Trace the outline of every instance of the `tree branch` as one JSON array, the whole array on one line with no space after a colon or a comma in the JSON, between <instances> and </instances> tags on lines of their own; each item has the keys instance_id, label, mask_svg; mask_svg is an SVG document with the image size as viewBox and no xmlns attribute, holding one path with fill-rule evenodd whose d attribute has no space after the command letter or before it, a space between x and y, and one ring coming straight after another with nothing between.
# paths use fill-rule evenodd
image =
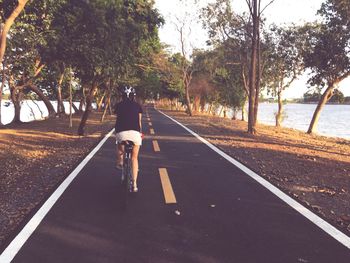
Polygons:
<instances>
[{"instance_id":1,"label":"tree branch","mask_svg":"<svg viewBox=\"0 0 350 263\"><path fill-rule=\"evenodd\" d=\"M250 14L253 15L253 11L252 6L250 0L245 0L248 6Z\"/></svg>"},{"instance_id":2,"label":"tree branch","mask_svg":"<svg viewBox=\"0 0 350 263\"><path fill-rule=\"evenodd\" d=\"M18 4L11 14L5 21L4 25L1 31L0 40L0 63L2 63L5 52L6 46L7 34L10 28L14 22L17 17L24 8L24 7L28 1L29 0L18 0Z\"/></svg>"},{"instance_id":3,"label":"tree branch","mask_svg":"<svg viewBox=\"0 0 350 263\"><path fill-rule=\"evenodd\" d=\"M265 9L275 1L276 0L271 0L263 9L259 14L259 16L263 13Z\"/></svg>"}]
</instances>

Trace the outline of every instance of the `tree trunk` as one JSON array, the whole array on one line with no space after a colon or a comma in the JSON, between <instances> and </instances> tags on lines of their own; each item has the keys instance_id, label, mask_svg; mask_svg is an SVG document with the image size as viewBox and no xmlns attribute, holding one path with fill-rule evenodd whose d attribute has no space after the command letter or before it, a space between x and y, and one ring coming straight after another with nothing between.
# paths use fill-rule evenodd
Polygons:
<instances>
[{"instance_id":1,"label":"tree trunk","mask_svg":"<svg viewBox=\"0 0 350 263\"><path fill-rule=\"evenodd\" d=\"M257 58L256 69L256 73L255 92L254 113L254 127L255 127L258 121L258 112L260 93L260 88L261 76L260 49L260 18L258 17L256 22L257 24L257 39L256 50L257 48L256 54Z\"/></svg>"},{"instance_id":2,"label":"tree trunk","mask_svg":"<svg viewBox=\"0 0 350 263\"><path fill-rule=\"evenodd\" d=\"M105 98L107 92L106 90L100 99L100 101L98 103L97 110L100 111L102 107L103 102Z\"/></svg>"},{"instance_id":3,"label":"tree trunk","mask_svg":"<svg viewBox=\"0 0 350 263\"><path fill-rule=\"evenodd\" d=\"M83 85L82 88L82 97L79 104L79 112L83 112L83 108L86 104L86 100L85 89L85 85Z\"/></svg>"},{"instance_id":4,"label":"tree trunk","mask_svg":"<svg viewBox=\"0 0 350 263\"><path fill-rule=\"evenodd\" d=\"M90 113L92 109L92 102L95 95L97 91L97 85L93 84L88 95L86 97L86 103L85 110L82 117L78 130L78 135L82 136L85 134L85 130L84 130Z\"/></svg>"},{"instance_id":5,"label":"tree trunk","mask_svg":"<svg viewBox=\"0 0 350 263\"><path fill-rule=\"evenodd\" d=\"M110 106L110 99L109 101L107 98L106 103L103 114L101 118L101 122L103 122L108 109Z\"/></svg>"},{"instance_id":6,"label":"tree trunk","mask_svg":"<svg viewBox=\"0 0 350 263\"><path fill-rule=\"evenodd\" d=\"M192 116L192 112L189 93L189 88L186 84L185 86L186 100L186 107L187 105L186 113L190 116Z\"/></svg>"},{"instance_id":7,"label":"tree trunk","mask_svg":"<svg viewBox=\"0 0 350 263\"><path fill-rule=\"evenodd\" d=\"M10 87L11 97L12 103L13 101L14 109L14 117L11 123L22 123L20 119L21 105L21 91L15 87Z\"/></svg>"},{"instance_id":8,"label":"tree trunk","mask_svg":"<svg viewBox=\"0 0 350 263\"><path fill-rule=\"evenodd\" d=\"M223 111L223 117L226 118L227 118L227 108L225 107Z\"/></svg>"},{"instance_id":9,"label":"tree trunk","mask_svg":"<svg viewBox=\"0 0 350 263\"><path fill-rule=\"evenodd\" d=\"M200 111L203 112L204 112L205 109L206 101L203 96L202 98L201 96L200 103Z\"/></svg>"},{"instance_id":10,"label":"tree trunk","mask_svg":"<svg viewBox=\"0 0 350 263\"><path fill-rule=\"evenodd\" d=\"M218 117L219 116L220 118L224 109L224 106L221 107Z\"/></svg>"},{"instance_id":11,"label":"tree trunk","mask_svg":"<svg viewBox=\"0 0 350 263\"><path fill-rule=\"evenodd\" d=\"M34 100L32 100L33 104L35 104L39 111L41 115L41 119L44 119L44 114L41 109L37 102ZM33 115L34 117L34 114Z\"/></svg>"},{"instance_id":12,"label":"tree trunk","mask_svg":"<svg viewBox=\"0 0 350 263\"><path fill-rule=\"evenodd\" d=\"M241 120L243 121L247 120L245 119L246 113L246 105L248 101L248 96L246 96L245 99L244 103L242 107L242 113Z\"/></svg>"},{"instance_id":13,"label":"tree trunk","mask_svg":"<svg viewBox=\"0 0 350 263\"><path fill-rule=\"evenodd\" d=\"M233 113L232 120L236 120L237 118L237 109L235 106L233 109Z\"/></svg>"},{"instance_id":14,"label":"tree trunk","mask_svg":"<svg viewBox=\"0 0 350 263\"><path fill-rule=\"evenodd\" d=\"M63 98L61 101L61 113L65 115L65 108Z\"/></svg>"},{"instance_id":15,"label":"tree trunk","mask_svg":"<svg viewBox=\"0 0 350 263\"><path fill-rule=\"evenodd\" d=\"M281 91L277 93L278 99L278 111L276 115L276 127L280 127L281 126L283 110L283 105L282 100Z\"/></svg>"},{"instance_id":16,"label":"tree trunk","mask_svg":"<svg viewBox=\"0 0 350 263\"><path fill-rule=\"evenodd\" d=\"M179 105L179 101L177 97L176 100L176 109L178 112L180 108Z\"/></svg>"},{"instance_id":17,"label":"tree trunk","mask_svg":"<svg viewBox=\"0 0 350 263\"><path fill-rule=\"evenodd\" d=\"M109 79L108 84L108 88L106 92L105 93L105 106L103 114L101 118L101 122L103 122L108 109L109 107L110 109L111 95L111 79Z\"/></svg>"},{"instance_id":18,"label":"tree trunk","mask_svg":"<svg viewBox=\"0 0 350 263\"><path fill-rule=\"evenodd\" d=\"M36 120L35 113L33 109L27 101L27 106L28 106L34 119L35 120ZM36 104L34 102L34 100L30 100L34 103L32 104ZM41 116L43 116L42 113L41 111Z\"/></svg>"},{"instance_id":19,"label":"tree trunk","mask_svg":"<svg viewBox=\"0 0 350 263\"><path fill-rule=\"evenodd\" d=\"M73 126L73 117L72 119L73 113L73 103L72 86L72 79L71 68L69 71L69 77L70 75L69 80L69 128L72 128Z\"/></svg>"},{"instance_id":20,"label":"tree trunk","mask_svg":"<svg viewBox=\"0 0 350 263\"><path fill-rule=\"evenodd\" d=\"M86 99L85 98L81 98L79 104L79 112L83 112L84 111L83 108L84 108L86 103Z\"/></svg>"},{"instance_id":21,"label":"tree trunk","mask_svg":"<svg viewBox=\"0 0 350 263\"><path fill-rule=\"evenodd\" d=\"M193 106L194 104L193 111L195 112L199 112L200 106L200 96L195 96L194 99Z\"/></svg>"},{"instance_id":22,"label":"tree trunk","mask_svg":"<svg viewBox=\"0 0 350 263\"><path fill-rule=\"evenodd\" d=\"M4 63L3 62L2 77L1 81L0 94L0 126L4 125L2 123L2 104L3 90L6 80L6 75Z\"/></svg>"},{"instance_id":23,"label":"tree trunk","mask_svg":"<svg viewBox=\"0 0 350 263\"><path fill-rule=\"evenodd\" d=\"M208 108L208 109L207 113L210 114L213 106L213 104L211 103Z\"/></svg>"},{"instance_id":24,"label":"tree trunk","mask_svg":"<svg viewBox=\"0 0 350 263\"><path fill-rule=\"evenodd\" d=\"M61 116L61 113L65 113L65 111L62 98L62 85L64 77L64 72L63 70L59 79L57 89L57 116Z\"/></svg>"},{"instance_id":25,"label":"tree trunk","mask_svg":"<svg viewBox=\"0 0 350 263\"><path fill-rule=\"evenodd\" d=\"M56 113L50 101L49 100L40 89L35 86L36 85L31 84L27 86L29 87L28 88L38 95L38 96L44 103L47 108L48 112L48 118L54 117L56 114Z\"/></svg>"},{"instance_id":26,"label":"tree trunk","mask_svg":"<svg viewBox=\"0 0 350 263\"><path fill-rule=\"evenodd\" d=\"M75 102L72 102L72 106L74 110L74 113L79 113L80 111L78 107L77 109L77 106L73 103Z\"/></svg>"},{"instance_id":27,"label":"tree trunk","mask_svg":"<svg viewBox=\"0 0 350 263\"><path fill-rule=\"evenodd\" d=\"M256 76L257 70L256 71L257 58L258 38L257 33L258 35L258 22L257 24L258 16L258 9L257 0L254 0L252 8L253 8L252 18L253 20L253 34L252 39L251 62L250 74L249 87L249 103L248 126L248 133L252 134L256 134L256 130L255 109L255 102L257 98L258 94L256 94L256 80L257 74Z\"/></svg>"},{"instance_id":28,"label":"tree trunk","mask_svg":"<svg viewBox=\"0 0 350 263\"><path fill-rule=\"evenodd\" d=\"M108 101L108 105L110 116L114 115L113 114L112 106L111 95L109 95Z\"/></svg>"},{"instance_id":29,"label":"tree trunk","mask_svg":"<svg viewBox=\"0 0 350 263\"><path fill-rule=\"evenodd\" d=\"M6 45L7 35L10 28L14 22L15 20L24 8L24 7L28 1L29 0L18 0L18 4L11 14L6 20L2 29L0 36L0 64L2 63L4 56L6 48Z\"/></svg>"},{"instance_id":30,"label":"tree trunk","mask_svg":"<svg viewBox=\"0 0 350 263\"><path fill-rule=\"evenodd\" d=\"M320 113L322 109L329 99L332 97L335 85L339 82L330 84L321 97L321 98L314 113L310 124L307 133L309 134L314 133L316 129L320 115Z\"/></svg>"}]
</instances>

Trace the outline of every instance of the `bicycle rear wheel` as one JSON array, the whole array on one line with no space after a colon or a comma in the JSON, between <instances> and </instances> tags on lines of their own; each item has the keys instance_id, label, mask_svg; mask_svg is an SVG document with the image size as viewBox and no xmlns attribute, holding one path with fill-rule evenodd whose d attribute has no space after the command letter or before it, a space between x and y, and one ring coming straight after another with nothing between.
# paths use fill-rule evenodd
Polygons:
<instances>
[{"instance_id":1,"label":"bicycle rear wheel","mask_svg":"<svg viewBox=\"0 0 350 263\"><path fill-rule=\"evenodd\" d=\"M122 169L121 182L121 207L125 209L127 205L128 193L129 189L128 182L128 166L125 161Z\"/></svg>"},{"instance_id":2,"label":"bicycle rear wheel","mask_svg":"<svg viewBox=\"0 0 350 263\"><path fill-rule=\"evenodd\" d=\"M121 197L122 207L125 208L127 207L128 202L129 194L132 190L133 183L132 181L131 166L131 162L130 158L125 158L123 167L122 172L121 191Z\"/></svg>"}]
</instances>

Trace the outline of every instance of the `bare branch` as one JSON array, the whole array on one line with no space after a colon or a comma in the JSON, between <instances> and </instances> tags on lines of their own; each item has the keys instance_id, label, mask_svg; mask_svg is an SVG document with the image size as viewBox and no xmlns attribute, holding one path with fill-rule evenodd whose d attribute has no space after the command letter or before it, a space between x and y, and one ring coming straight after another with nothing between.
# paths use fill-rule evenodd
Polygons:
<instances>
[{"instance_id":1,"label":"bare branch","mask_svg":"<svg viewBox=\"0 0 350 263\"><path fill-rule=\"evenodd\" d=\"M34 76L34 78L37 77L42 70L44 68L45 64L41 64L36 70Z\"/></svg>"},{"instance_id":2,"label":"bare branch","mask_svg":"<svg viewBox=\"0 0 350 263\"><path fill-rule=\"evenodd\" d=\"M239 62L227 62L224 64L229 65L240 65L243 63Z\"/></svg>"},{"instance_id":3,"label":"bare branch","mask_svg":"<svg viewBox=\"0 0 350 263\"><path fill-rule=\"evenodd\" d=\"M161 71L161 68L153 66L138 64L133 64L136 66L144 70L150 70L148 69L157 70Z\"/></svg>"},{"instance_id":4,"label":"bare branch","mask_svg":"<svg viewBox=\"0 0 350 263\"><path fill-rule=\"evenodd\" d=\"M251 15L253 15L253 11L251 1L250 0L246 0L246 2L247 4Z\"/></svg>"},{"instance_id":5,"label":"bare branch","mask_svg":"<svg viewBox=\"0 0 350 263\"><path fill-rule=\"evenodd\" d=\"M263 13L266 8L272 4L275 0L271 0L263 9L259 14L259 16ZM259 5L259 9L260 11L260 7Z\"/></svg>"}]
</instances>

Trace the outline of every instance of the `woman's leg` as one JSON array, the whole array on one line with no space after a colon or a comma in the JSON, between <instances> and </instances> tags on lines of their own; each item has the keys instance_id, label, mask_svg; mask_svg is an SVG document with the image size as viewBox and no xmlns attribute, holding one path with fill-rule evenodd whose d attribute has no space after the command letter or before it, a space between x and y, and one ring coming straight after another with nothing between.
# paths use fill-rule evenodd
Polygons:
<instances>
[{"instance_id":1,"label":"woman's leg","mask_svg":"<svg viewBox=\"0 0 350 263\"><path fill-rule=\"evenodd\" d=\"M124 147L122 144L118 143L116 149L116 163L117 167L121 168L123 163Z\"/></svg>"},{"instance_id":2,"label":"woman's leg","mask_svg":"<svg viewBox=\"0 0 350 263\"><path fill-rule=\"evenodd\" d=\"M138 162L138 157L140 146L138 145L134 145L132 153L132 172L134 184L134 188L137 187L138 168L139 167Z\"/></svg>"}]
</instances>

